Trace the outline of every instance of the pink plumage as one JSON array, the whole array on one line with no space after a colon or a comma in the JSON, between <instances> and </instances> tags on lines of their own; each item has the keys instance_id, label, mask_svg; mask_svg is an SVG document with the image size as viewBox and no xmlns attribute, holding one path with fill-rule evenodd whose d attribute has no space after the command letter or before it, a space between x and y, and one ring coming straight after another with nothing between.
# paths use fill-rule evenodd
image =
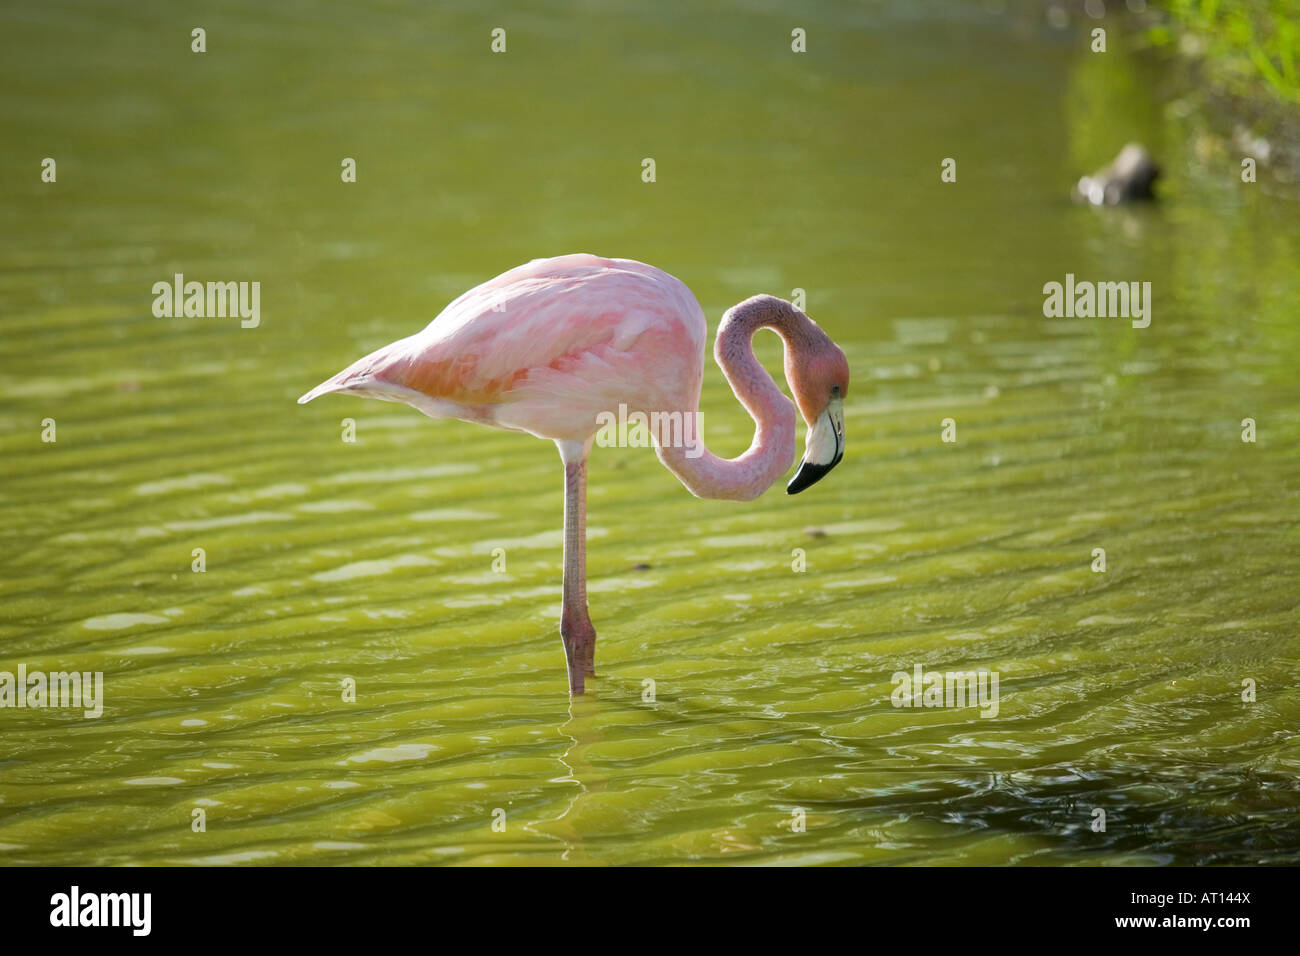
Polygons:
<instances>
[{"instance_id":1,"label":"pink plumage","mask_svg":"<svg viewBox=\"0 0 1300 956\"><path fill-rule=\"evenodd\" d=\"M629 410L693 411L699 407L707 320L688 287L667 273L636 261L577 254L530 261L462 294L420 332L375 351L305 394L300 404L332 391L407 403L434 417L449 417L528 432L544 439L583 441L597 429L597 415L627 403Z\"/></svg>"},{"instance_id":2,"label":"pink plumage","mask_svg":"<svg viewBox=\"0 0 1300 956\"><path fill-rule=\"evenodd\" d=\"M299 398L301 404L331 391L406 403L435 418L452 418L525 432L555 441L565 466L565 542L561 626L571 694L583 693L585 677L594 675L595 630L590 621L585 590L585 522L587 459L603 416L640 414L695 423L677 433L650 429L659 459L697 497L747 500L762 494L786 471L795 458L796 408L755 358L750 339L761 327L775 330L785 342L785 375L808 427L804 461L787 489L793 495L816 482L840 461L843 449L842 403L848 387L848 366L840 349L805 315L784 300L756 295L727 311L719 327L714 356L757 428L749 449L733 460L709 454L697 429L706 336L706 317L689 288L667 273L636 261L577 254L528 262L462 294L420 332L371 353Z\"/></svg>"}]
</instances>

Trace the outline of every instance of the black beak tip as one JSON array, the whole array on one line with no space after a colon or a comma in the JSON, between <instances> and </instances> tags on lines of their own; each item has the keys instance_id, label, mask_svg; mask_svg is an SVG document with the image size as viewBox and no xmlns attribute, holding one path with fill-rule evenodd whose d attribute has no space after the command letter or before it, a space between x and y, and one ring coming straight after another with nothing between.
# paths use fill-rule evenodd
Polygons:
<instances>
[{"instance_id":1,"label":"black beak tip","mask_svg":"<svg viewBox=\"0 0 1300 956\"><path fill-rule=\"evenodd\" d=\"M792 495L797 494L814 484L831 471L840 460L839 455L829 464L815 464L803 459L799 468L787 486L787 494Z\"/></svg>"}]
</instances>

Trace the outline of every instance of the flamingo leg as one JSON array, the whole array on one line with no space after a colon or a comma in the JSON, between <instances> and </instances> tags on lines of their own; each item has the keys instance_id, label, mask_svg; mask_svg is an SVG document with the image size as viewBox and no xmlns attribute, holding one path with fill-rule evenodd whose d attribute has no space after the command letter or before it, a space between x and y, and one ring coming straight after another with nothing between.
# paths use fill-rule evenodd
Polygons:
<instances>
[{"instance_id":1,"label":"flamingo leg","mask_svg":"<svg viewBox=\"0 0 1300 956\"><path fill-rule=\"evenodd\" d=\"M587 459L591 443L584 446L567 443L558 443L565 466L563 601L560 629L566 657L571 695L583 695L585 676L594 676L595 630L590 620L586 596L586 566L585 562Z\"/></svg>"}]
</instances>

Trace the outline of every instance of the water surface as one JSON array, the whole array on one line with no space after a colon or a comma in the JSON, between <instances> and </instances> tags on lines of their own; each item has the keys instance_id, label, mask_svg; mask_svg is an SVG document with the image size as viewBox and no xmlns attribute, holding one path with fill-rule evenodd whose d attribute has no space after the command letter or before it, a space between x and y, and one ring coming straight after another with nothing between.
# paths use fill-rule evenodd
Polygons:
<instances>
[{"instance_id":1,"label":"water surface","mask_svg":"<svg viewBox=\"0 0 1300 956\"><path fill-rule=\"evenodd\" d=\"M734 3L710 17L688 4L480 5L231 3L195 16L153 0L122 8L61 0L0 12L0 80L6 124L0 230L0 668L104 671L106 702L99 720L65 710L0 710L0 861L8 864L575 863L1189 864L1300 861L1297 724L1297 277L1300 207L1278 187L1236 181L1237 158L1197 149L1164 66L1124 51L1089 55L1079 25L1053 30L1035 5ZM589 575L600 675L587 699L569 703L558 633L562 470L550 444L340 396L297 407L295 397L369 350L416 331L462 290L530 258L576 251L642 259L674 273L694 289L714 328L725 307L756 292L807 295L807 309L843 347L853 368L844 462L798 498L774 490L750 504L693 500L645 449L598 449L591 462ZM1103 213L1070 205L1068 186L1133 137L1147 142L1168 169L1159 206ZM1043 318L1041 288L1065 277L1152 282L1153 321ZM261 282L261 322L152 316L153 282L186 278ZM996 670L1000 710L894 708L891 675L914 668ZM711 448L732 456L748 446L751 425L710 361L703 401ZM780 345L767 335L759 355L779 375ZM492 27L507 28L507 53L488 52ZM207 28L208 53L189 52L193 26ZM57 158L57 184L38 181L44 156ZM790 52L792 27L807 29L808 53ZM340 183L342 158L357 159L358 183ZM957 158L958 182L940 183L942 158ZM57 421L57 443L40 442L44 418ZM643 158L656 159L657 182L641 182Z\"/></svg>"}]
</instances>

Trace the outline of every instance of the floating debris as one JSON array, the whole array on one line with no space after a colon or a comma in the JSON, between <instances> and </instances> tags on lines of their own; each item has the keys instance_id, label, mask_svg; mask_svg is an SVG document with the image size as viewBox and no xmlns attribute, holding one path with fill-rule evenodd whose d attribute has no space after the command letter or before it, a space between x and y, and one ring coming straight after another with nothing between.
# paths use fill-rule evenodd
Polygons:
<instances>
[{"instance_id":1,"label":"floating debris","mask_svg":"<svg viewBox=\"0 0 1300 956\"><path fill-rule=\"evenodd\" d=\"M1152 185L1161 173L1148 151L1140 144L1130 143L1124 147L1112 163L1091 176L1085 176L1080 179L1075 189L1076 198L1094 205L1115 205L1132 201L1154 199Z\"/></svg>"}]
</instances>

